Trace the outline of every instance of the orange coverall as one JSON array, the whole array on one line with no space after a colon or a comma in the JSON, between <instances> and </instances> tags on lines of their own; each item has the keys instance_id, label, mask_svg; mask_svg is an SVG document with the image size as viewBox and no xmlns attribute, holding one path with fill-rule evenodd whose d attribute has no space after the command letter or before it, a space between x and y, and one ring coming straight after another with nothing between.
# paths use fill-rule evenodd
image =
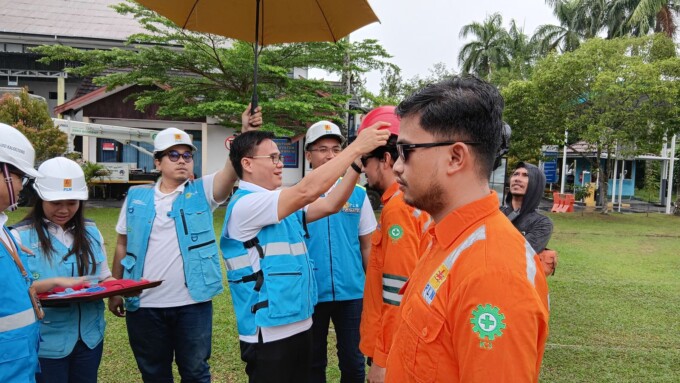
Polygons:
<instances>
[{"instance_id":1,"label":"orange coverall","mask_svg":"<svg viewBox=\"0 0 680 383\"><path fill-rule=\"evenodd\" d=\"M522 236L498 209L498 196L492 191L488 196L457 209L429 229L432 239L427 251L421 258L406 287L400 313L401 318L387 362L386 382L537 382L548 332L549 312L547 306L547 286L538 258Z\"/></svg>"},{"instance_id":2,"label":"orange coverall","mask_svg":"<svg viewBox=\"0 0 680 383\"><path fill-rule=\"evenodd\" d=\"M398 323L398 311L402 296L397 293L405 283L415 266L420 254L419 249L421 238L426 232L431 219L428 214L406 204L403 199L403 195L398 188L398 184L394 183L382 194L383 209L380 216L378 229L373 233L371 251L367 268L360 331L360 350L367 356L371 357L378 366L385 367L393 335Z\"/></svg>"}]
</instances>

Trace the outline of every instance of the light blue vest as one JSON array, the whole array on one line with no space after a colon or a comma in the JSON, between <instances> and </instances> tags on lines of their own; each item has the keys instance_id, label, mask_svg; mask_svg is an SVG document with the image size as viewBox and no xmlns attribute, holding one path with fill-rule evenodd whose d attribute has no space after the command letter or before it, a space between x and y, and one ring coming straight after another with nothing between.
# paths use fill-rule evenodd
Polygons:
<instances>
[{"instance_id":1,"label":"light blue vest","mask_svg":"<svg viewBox=\"0 0 680 383\"><path fill-rule=\"evenodd\" d=\"M95 348L103 339L105 330L104 307L103 299L93 302L66 305L59 307L44 307L45 316L40 327L40 333L42 340L38 357L54 359L66 357L71 353L79 338L91 349ZM55 251L50 261L42 252L36 230L30 222L21 222L15 228L19 234L23 245L32 251L34 255L28 255L28 266L34 280L41 280L58 277L79 277L76 257L73 253L67 259L62 258L71 250L62 244L58 239L50 234L50 238ZM100 242L100 234L94 222L86 221L86 228L95 258L96 266L95 271L91 275L98 276L101 272L100 264L107 261Z\"/></svg>"},{"instance_id":2,"label":"light blue vest","mask_svg":"<svg viewBox=\"0 0 680 383\"><path fill-rule=\"evenodd\" d=\"M221 271L218 250L213 225L213 213L203 190L202 179L186 182L183 193L176 198L168 215L174 220L180 249L184 266L185 283L193 300L200 302L207 301L223 291ZM124 279L141 280L150 235L155 215L153 185L129 188L126 217L127 227L127 252L121 263L124 270ZM126 298L126 310L134 311L139 308L139 297Z\"/></svg>"},{"instance_id":3,"label":"light blue vest","mask_svg":"<svg viewBox=\"0 0 680 383\"><path fill-rule=\"evenodd\" d=\"M362 298L365 281L365 273L363 268L359 237L359 225L361 214L361 210L365 201L366 193L364 188L357 185L340 212L307 224L310 237L306 241L315 266L315 275L319 293L319 302L350 300Z\"/></svg>"},{"instance_id":4,"label":"light blue vest","mask_svg":"<svg viewBox=\"0 0 680 383\"><path fill-rule=\"evenodd\" d=\"M5 250L4 246L0 245L0 278L2 285L0 292L0 382L35 382L35 373L39 371L38 358L39 336L39 323L36 319L28 293L28 288L31 282L30 277L26 279L22 276L11 255ZM25 254L19 250L19 256L25 268L28 268L28 262ZM9 238L13 237L2 227ZM19 247L15 243L15 248Z\"/></svg>"},{"instance_id":5,"label":"light blue vest","mask_svg":"<svg viewBox=\"0 0 680 383\"><path fill-rule=\"evenodd\" d=\"M220 244L227 270L227 276L240 335L256 335L258 327L269 327L289 324L310 318L317 300L316 284L312 273L313 262L310 258L304 241L303 216L301 211L296 212L285 218L280 223L262 228L257 237L245 243L230 238L226 235L227 223L237 200L252 192L239 189L233 196L227 208ZM259 248L260 254L260 262L261 272L254 273L251 264L246 246Z\"/></svg>"}]
</instances>

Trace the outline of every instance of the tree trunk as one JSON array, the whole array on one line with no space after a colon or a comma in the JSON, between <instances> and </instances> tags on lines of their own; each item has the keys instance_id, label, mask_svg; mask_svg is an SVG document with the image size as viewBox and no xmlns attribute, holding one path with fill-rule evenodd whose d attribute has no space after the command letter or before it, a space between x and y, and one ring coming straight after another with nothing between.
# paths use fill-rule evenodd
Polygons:
<instances>
[{"instance_id":1,"label":"tree trunk","mask_svg":"<svg viewBox=\"0 0 680 383\"><path fill-rule=\"evenodd\" d=\"M601 214L608 214L608 201L607 197L608 185L608 177L607 173L600 164L600 162L602 151L602 146L598 141L597 146L597 152L595 162L598 172L598 183L599 193L598 204L602 205Z\"/></svg>"}]
</instances>

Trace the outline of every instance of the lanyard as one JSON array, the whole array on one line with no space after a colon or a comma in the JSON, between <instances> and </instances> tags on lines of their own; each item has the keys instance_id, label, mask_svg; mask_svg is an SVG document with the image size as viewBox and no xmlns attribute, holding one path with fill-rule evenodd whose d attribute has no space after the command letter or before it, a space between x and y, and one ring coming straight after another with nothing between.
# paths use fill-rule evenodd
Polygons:
<instances>
[{"instance_id":1,"label":"lanyard","mask_svg":"<svg viewBox=\"0 0 680 383\"><path fill-rule=\"evenodd\" d=\"M6 241L0 239L0 241L5 249L12 257L15 263L19 269L22 275L27 282L30 281L28 274L21 261L18 255L18 253L14 245L11 241L11 235L3 228L7 237L10 242L9 246L4 242ZM44 313L36 292L33 286L29 286L28 291L29 297L31 301L33 308L35 314L38 320L42 320L44 317Z\"/></svg>"}]
</instances>

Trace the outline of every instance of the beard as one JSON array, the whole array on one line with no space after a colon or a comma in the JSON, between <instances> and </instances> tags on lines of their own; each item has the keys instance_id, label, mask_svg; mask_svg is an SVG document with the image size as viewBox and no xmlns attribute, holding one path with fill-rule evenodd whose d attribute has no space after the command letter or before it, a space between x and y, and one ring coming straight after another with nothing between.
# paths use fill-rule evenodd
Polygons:
<instances>
[{"instance_id":1,"label":"beard","mask_svg":"<svg viewBox=\"0 0 680 383\"><path fill-rule=\"evenodd\" d=\"M442 186L434 180L431 180L425 192L418 196L409 195L404 192L404 201L408 204L416 208L426 212L431 215L444 209L445 205L444 195L444 191Z\"/></svg>"}]
</instances>

